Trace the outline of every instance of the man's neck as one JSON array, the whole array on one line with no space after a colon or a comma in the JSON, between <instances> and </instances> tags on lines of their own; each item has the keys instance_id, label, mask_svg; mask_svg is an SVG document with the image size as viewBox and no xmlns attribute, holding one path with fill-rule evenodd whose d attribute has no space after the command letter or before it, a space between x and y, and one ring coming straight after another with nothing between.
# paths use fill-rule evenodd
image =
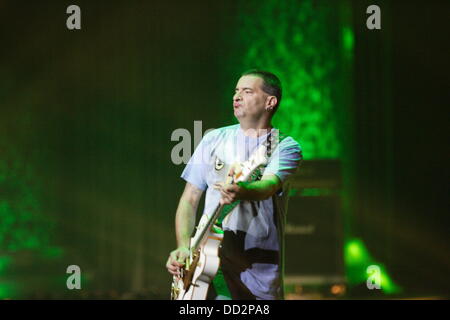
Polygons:
<instances>
[{"instance_id":1,"label":"man's neck","mask_svg":"<svg viewBox=\"0 0 450 320\"><path fill-rule=\"evenodd\" d=\"M257 137L262 136L268 133L273 127L271 123L269 122L253 124L246 123L244 122L240 122L240 126L244 133L244 135L252 137Z\"/></svg>"}]
</instances>

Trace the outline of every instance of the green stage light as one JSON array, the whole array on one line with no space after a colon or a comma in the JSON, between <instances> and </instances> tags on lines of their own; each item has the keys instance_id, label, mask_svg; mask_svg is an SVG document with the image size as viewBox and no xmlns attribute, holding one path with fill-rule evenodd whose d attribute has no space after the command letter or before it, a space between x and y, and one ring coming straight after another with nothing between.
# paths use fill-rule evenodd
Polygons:
<instances>
[{"instance_id":1,"label":"green stage light","mask_svg":"<svg viewBox=\"0 0 450 320\"><path fill-rule=\"evenodd\" d=\"M370 275L367 271L370 266L375 266L379 268L380 286L382 291L387 294L395 294L402 291L401 287L395 284L394 282L388 274L386 268L372 257L361 239L349 239L344 246L344 254L348 283L354 286L361 284L366 283Z\"/></svg>"},{"instance_id":2,"label":"green stage light","mask_svg":"<svg viewBox=\"0 0 450 320\"><path fill-rule=\"evenodd\" d=\"M354 45L354 36L353 31L351 28L347 27L343 27L342 30L342 46L344 50L344 54L351 57L353 53Z\"/></svg>"}]
</instances>

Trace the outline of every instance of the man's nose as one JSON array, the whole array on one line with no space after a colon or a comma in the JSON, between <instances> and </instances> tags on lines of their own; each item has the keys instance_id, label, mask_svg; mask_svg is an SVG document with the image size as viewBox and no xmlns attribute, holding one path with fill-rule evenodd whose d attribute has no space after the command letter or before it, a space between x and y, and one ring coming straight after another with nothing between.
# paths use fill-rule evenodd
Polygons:
<instances>
[{"instance_id":1,"label":"man's nose","mask_svg":"<svg viewBox=\"0 0 450 320\"><path fill-rule=\"evenodd\" d=\"M238 101L241 100L241 95L238 93L236 93L233 98L234 101Z\"/></svg>"}]
</instances>

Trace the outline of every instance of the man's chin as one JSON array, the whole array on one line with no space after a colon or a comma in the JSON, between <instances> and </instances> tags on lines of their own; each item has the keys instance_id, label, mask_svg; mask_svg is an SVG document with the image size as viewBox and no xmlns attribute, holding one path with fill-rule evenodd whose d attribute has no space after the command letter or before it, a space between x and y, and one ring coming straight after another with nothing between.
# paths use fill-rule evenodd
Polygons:
<instances>
[{"instance_id":1,"label":"man's chin","mask_svg":"<svg viewBox=\"0 0 450 320\"><path fill-rule=\"evenodd\" d=\"M244 116L243 112L239 110L235 110L234 112L234 116L239 119L240 119Z\"/></svg>"}]
</instances>

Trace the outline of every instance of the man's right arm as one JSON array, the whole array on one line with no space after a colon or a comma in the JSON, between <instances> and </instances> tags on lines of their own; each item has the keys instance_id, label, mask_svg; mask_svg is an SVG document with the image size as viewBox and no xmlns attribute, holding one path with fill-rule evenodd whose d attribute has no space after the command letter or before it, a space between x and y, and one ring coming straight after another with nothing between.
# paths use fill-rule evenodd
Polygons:
<instances>
[{"instance_id":1,"label":"man's right arm","mask_svg":"<svg viewBox=\"0 0 450 320\"><path fill-rule=\"evenodd\" d=\"M175 224L177 244L177 249L171 252L168 260L166 266L169 272L173 275L180 275L179 268L183 266L185 261L189 254L190 237L194 229L195 223L196 211L198 207L198 204L202 195L203 191L187 181L183 194L182 193L176 213Z\"/></svg>"},{"instance_id":2,"label":"man's right arm","mask_svg":"<svg viewBox=\"0 0 450 320\"><path fill-rule=\"evenodd\" d=\"M202 195L203 191L192 184L187 182L183 193L180 199L176 213L176 217L175 222L176 232L177 246L189 248L189 244L190 238L195 226L196 213L200 199Z\"/></svg>"}]
</instances>

